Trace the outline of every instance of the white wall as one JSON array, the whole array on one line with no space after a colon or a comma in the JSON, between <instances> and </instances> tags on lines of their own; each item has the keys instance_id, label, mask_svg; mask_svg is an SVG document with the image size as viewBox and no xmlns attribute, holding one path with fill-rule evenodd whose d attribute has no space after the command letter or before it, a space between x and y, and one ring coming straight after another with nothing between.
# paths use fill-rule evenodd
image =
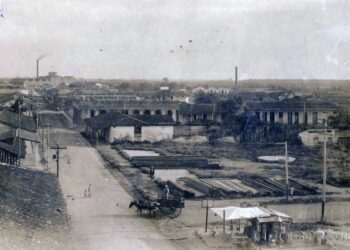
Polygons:
<instances>
[{"instance_id":1,"label":"white wall","mask_svg":"<svg viewBox=\"0 0 350 250\"><path fill-rule=\"evenodd\" d=\"M141 140L144 141L152 141L150 142L165 140L169 140L173 139L174 130L173 126L143 126L142 129L142 136Z\"/></svg>"},{"instance_id":2,"label":"white wall","mask_svg":"<svg viewBox=\"0 0 350 250\"><path fill-rule=\"evenodd\" d=\"M307 146L314 146L323 145L324 141L324 131L321 129L317 129L319 130L309 130L299 133L299 137L301 138L303 144ZM339 138L335 129L330 129L328 130L327 131L327 135L326 137L327 143L332 142L330 143L335 144L337 143Z\"/></svg>"},{"instance_id":3,"label":"white wall","mask_svg":"<svg viewBox=\"0 0 350 250\"><path fill-rule=\"evenodd\" d=\"M134 127L121 127L117 126L119 127L111 127L109 130L109 136L108 140L111 144L114 140L123 139L127 139L133 141L134 139Z\"/></svg>"}]
</instances>

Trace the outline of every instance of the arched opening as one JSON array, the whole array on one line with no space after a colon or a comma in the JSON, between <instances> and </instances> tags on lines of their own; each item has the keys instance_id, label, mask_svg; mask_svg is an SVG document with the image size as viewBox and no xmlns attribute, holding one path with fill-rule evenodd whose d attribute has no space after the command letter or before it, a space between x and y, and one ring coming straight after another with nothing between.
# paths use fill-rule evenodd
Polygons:
<instances>
[{"instance_id":1,"label":"arched opening","mask_svg":"<svg viewBox=\"0 0 350 250\"><path fill-rule=\"evenodd\" d=\"M100 113L101 114L105 114L106 112L106 110L100 110L99 114Z\"/></svg>"},{"instance_id":2,"label":"arched opening","mask_svg":"<svg viewBox=\"0 0 350 250\"><path fill-rule=\"evenodd\" d=\"M173 113L172 110L168 110L167 113L167 115L172 116Z\"/></svg>"},{"instance_id":3,"label":"arched opening","mask_svg":"<svg viewBox=\"0 0 350 250\"><path fill-rule=\"evenodd\" d=\"M155 113L157 115L161 115L161 110L156 110Z\"/></svg>"},{"instance_id":4,"label":"arched opening","mask_svg":"<svg viewBox=\"0 0 350 250\"><path fill-rule=\"evenodd\" d=\"M135 115L139 115L140 113L140 111L138 110L133 110L133 114Z\"/></svg>"},{"instance_id":5,"label":"arched opening","mask_svg":"<svg viewBox=\"0 0 350 250\"><path fill-rule=\"evenodd\" d=\"M90 110L90 117L94 117L95 115L95 110Z\"/></svg>"},{"instance_id":6,"label":"arched opening","mask_svg":"<svg viewBox=\"0 0 350 250\"><path fill-rule=\"evenodd\" d=\"M151 111L149 110L144 110L144 114L147 115L151 115Z\"/></svg>"}]
</instances>

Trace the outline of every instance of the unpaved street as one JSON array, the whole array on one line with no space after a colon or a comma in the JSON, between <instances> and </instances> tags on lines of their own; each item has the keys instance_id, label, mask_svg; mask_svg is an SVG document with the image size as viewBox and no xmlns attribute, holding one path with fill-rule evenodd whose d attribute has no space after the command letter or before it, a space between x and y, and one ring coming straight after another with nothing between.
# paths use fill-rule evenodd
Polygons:
<instances>
[{"instance_id":1,"label":"unpaved street","mask_svg":"<svg viewBox=\"0 0 350 250\"><path fill-rule=\"evenodd\" d=\"M73 249L173 249L178 248L169 240L156 231L154 223L147 219L138 217L133 210L128 208L131 198L120 185L116 177L111 175L95 149L84 142L80 134L70 131L63 131L52 134L52 145L58 140L62 144L67 146L67 150L61 151L61 163L60 180L62 191L67 203L67 209L71 219L72 229L71 245ZM88 188L90 183L92 187L92 198L84 197L84 190ZM50 171L56 171L56 162L50 161Z\"/></svg>"}]
</instances>

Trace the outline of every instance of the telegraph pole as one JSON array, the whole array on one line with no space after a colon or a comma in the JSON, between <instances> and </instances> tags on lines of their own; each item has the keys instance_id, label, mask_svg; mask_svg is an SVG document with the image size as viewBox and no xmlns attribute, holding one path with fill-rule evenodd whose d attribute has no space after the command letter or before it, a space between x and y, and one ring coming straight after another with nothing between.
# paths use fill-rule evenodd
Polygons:
<instances>
[{"instance_id":1,"label":"telegraph pole","mask_svg":"<svg viewBox=\"0 0 350 250\"><path fill-rule=\"evenodd\" d=\"M46 143L47 141L47 149L46 153L47 167L47 171L49 171L49 150L50 144L49 137L50 129L50 125L48 125L47 128L46 133L47 131Z\"/></svg>"},{"instance_id":2,"label":"telegraph pole","mask_svg":"<svg viewBox=\"0 0 350 250\"><path fill-rule=\"evenodd\" d=\"M323 191L322 208L322 222L325 222L325 212L326 194L326 188L327 170L327 122L325 119L324 134L324 142L323 163Z\"/></svg>"},{"instance_id":3,"label":"telegraph pole","mask_svg":"<svg viewBox=\"0 0 350 250\"><path fill-rule=\"evenodd\" d=\"M286 140L285 145L285 168L286 174L285 172L286 176L286 192L287 202L289 198L289 179L288 162L288 144Z\"/></svg>"},{"instance_id":4,"label":"telegraph pole","mask_svg":"<svg viewBox=\"0 0 350 250\"><path fill-rule=\"evenodd\" d=\"M18 129L17 133L18 143L18 165L20 168L21 162L21 147L20 130L20 103L21 99L19 96L18 101Z\"/></svg>"},{"instance_id":5,"label":"telegraph pole","mask_svg":"<svg viewBox=\"0 0 350 250\"><path fill-rule=\"evenodd\" d=\"M212 200L208 200L208 197L206 200L202 200L202 208L205 208L206 210L205 228L205 232L207 232L208 224L208 216L209 208L213 207L213 202Z\"/></svg>"},{"instance_id":6,"label":"telegraph pole","mask_svg":"<svg viewBox=\"0 0 350 250\"><path fill-rule=\"evenodd\" d=\"M288 153L288 142L286 141L283 143L274 143L277 145L284 145L285 149L285 154L284 158L285 162L285 170L286 186L286 197L288 201L289 197L289 178L288 161L289 160Z\"/></svg>"},{"instance_id":7,"label":"telegraph pole","mask_svg":"<svg viewBox=\"0 0 350 250\"><path fill-rule=\"evenodd\" d=\"M55 146L50 148L56 150L56 157L55 155L57 166L57 178L59 178L59 168L60 152L61 150L65 150L66 148L65 146L61 146L58 144Z\"/></svg>"}]
</instances>

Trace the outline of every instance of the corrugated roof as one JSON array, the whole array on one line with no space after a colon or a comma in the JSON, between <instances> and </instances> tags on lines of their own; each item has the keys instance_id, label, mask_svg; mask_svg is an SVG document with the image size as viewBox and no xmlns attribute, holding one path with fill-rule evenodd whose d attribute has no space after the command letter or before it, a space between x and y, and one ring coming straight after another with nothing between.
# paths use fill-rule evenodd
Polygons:
<instances>
[{"instance_id":1,"label":"corrugated roof","mask_svg":"<svg viewBox=\"0 0 350 250\"><path fill-rule=\"evenodd\" d=\"M175 125L174 121L171 116L167 115L125 115L118 112L109 112L104 114L98 115L94 117L85 119L86 124L90 127L96 129L103 129L111 127L120 126L141 126L164 125Z\"/></svg>"},{"instance_id":2,"label":"corrugated roof","mask_svg":"<svg viewBox=\"0 0 350 250\"><path fill-rule=\"evenodd\" d=\"M0 122L5 124L14 128L18 128L18 115L17 113L6 110L2 110L0 113ZM20 118L20 128L28 131L35 132L36 132L36 126L33 118L28 116L22 115L21 113Z\"/></svg>"}]
</instances>

